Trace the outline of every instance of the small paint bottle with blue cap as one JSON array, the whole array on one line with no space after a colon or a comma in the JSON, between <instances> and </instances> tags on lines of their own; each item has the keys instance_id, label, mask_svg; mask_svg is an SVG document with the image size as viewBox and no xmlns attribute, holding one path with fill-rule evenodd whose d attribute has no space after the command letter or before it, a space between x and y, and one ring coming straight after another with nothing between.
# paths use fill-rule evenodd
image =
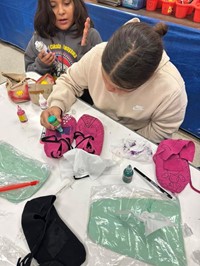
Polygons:
<instances>
[{"instance_id":1,"label":"small paint bottle with blue cap","mask_svg":"<svg viewBox=\"0 0 200 266\"><path fill-rule=\"evenodd\" d=\"M133 176L134 172L133 174L133 169L131 165L129 165L124 169L123 174L122 180L126 183L130 183L132 180Z\"/></svg>"},{"instance_id":2,"label":"small paint bottle with blue cap","mask_svg":"<svg viewBox=\"0 0 200 266\"><path fill-rule=\"evenodd\" d=\"M62 129L61 125L57 119L56 116L53 115L48 117L48 122L56 128L56 130L58 130L61 134L63 131L63 127Z\"/></svg>"}]
</instances>

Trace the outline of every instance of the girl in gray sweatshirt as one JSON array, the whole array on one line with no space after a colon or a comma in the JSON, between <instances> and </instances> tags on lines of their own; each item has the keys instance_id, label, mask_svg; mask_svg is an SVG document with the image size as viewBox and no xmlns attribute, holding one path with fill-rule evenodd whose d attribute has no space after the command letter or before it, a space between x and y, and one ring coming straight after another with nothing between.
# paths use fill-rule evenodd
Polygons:
<instances>
[{"instance_id":1,"label":"girl in gray sweatshirt","mask_svg":"<svg viewBox=\"0 0 200 266\"><path fill-rule=\"evenodd\" d=\"M35 31L30 41L29 42L25 52L25 71L33 71L43 75L48 73L58 78L62 73L66 72L66 69L81 58L84 54L97 44L102 42L101 38L97 30L90 26L90 20L84 2L81 0L51 0L47 1L39 0L34 20L34 27ZM34 44L39 41L41 41L46 45L48 52L43 50L39 53Z\"/></svg>"}]
</instances>

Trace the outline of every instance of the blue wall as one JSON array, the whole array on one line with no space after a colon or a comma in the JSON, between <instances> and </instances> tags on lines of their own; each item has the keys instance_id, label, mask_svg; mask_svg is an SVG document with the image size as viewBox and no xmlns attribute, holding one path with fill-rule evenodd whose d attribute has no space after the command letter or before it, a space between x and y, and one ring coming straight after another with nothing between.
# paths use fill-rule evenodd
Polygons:
<instances>
[{"instance_id":1,"label":"blue wall","mask_svg":"<svg viewBox=\"0 0 200 266\"><path fill-rule=\"evenodd\" d=\"M0 0L0 39L4 41L12 44L24 50L26 47L34 31L33 26L33 21L35 12L37 5L37 0L18 0L20 1L14 0Z\"/></svg>"}]
</instances>

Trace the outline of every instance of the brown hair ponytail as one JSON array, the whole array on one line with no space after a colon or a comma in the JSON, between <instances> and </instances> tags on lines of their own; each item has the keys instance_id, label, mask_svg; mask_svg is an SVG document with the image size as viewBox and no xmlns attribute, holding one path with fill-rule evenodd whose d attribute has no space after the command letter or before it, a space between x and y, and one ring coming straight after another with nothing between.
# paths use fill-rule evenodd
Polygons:
<instances>
[{"instance_id":1,"label":"brown hair ponytail","mask_svg":"<svg viewBox=\"0 0 200 266\"><path fill-rule=\"evenodd\" d=\"M163 36L167 31L167 27L165 24L161 23L156 24L154 27L142 22L131 22L126 24L121 27L116 31L108 42L102 56L102 67L113 83L122 88L127 89L131 89L136 88L140 86L146 82L153 74L157 68L159 64L162 57L163 51L163 44L161 36Z\"/></svg>"},{"instance_id":2,"label":"brown hair ponytail","mask_svg":"<svg viewBox=\"0 0 200 266\"><path fill-rule=\"evenodd\" d=\"M156 32L162 37L163 36L167 33L168 29L168 26L165 24L161 22L157 23L153 28L155 31Z\"/></svg>"}]
</instances>

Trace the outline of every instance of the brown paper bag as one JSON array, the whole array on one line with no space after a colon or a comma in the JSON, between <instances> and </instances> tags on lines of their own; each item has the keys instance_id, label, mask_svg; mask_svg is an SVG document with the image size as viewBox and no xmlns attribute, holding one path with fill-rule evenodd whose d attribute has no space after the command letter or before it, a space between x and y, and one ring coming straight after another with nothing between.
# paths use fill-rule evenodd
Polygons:
<instances>
[{"instance_id":1,"label":"brown paper bag","mask_svg":"<svg viewBox=\"0 0 200 266\"><path fill-rule=\"evenodd\" d=\"M54 83L54 78L49 74L47 74L43 76L36 81L34 82L33 80L29 80L28 84L29 90L29 95L31 100L34 104L39 105L39 94L42 94L45 99L47 99L52 91L53 86L55 82Z\"/></svg>"},{"instance_id":2,"label":"brown paper bag","mask_svg":"<svg viewBox=\"0 0 200 266\"><path fill-rule=\"evenodd\" d=\"M9 97L12 101L16 103L20 103L25 102L30 100L28 88L28 84L27 79L25 74L9 73L1 72L2 76L6 77L7 78L6 85L7 92Z\"/></svg>"}]
</instances>

